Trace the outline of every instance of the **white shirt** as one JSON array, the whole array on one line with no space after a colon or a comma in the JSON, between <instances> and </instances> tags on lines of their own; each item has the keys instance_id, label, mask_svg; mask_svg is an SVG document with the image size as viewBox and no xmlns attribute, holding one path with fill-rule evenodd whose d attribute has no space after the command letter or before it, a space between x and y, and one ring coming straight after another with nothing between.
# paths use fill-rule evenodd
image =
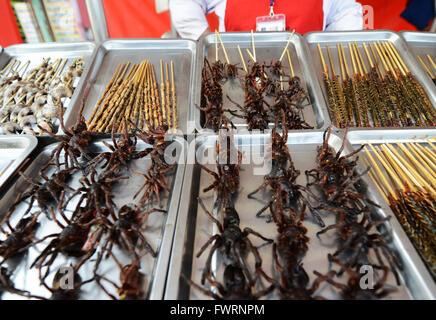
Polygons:
<instances>
[{"instance_id":1,"label":"white shirt","mask_svg":"<svg viewBox=\"0 0 436 320\"><path fill-rule=\"evenodd\" d=\"M226 7L226 0L169 0L169 4L172 23L181 37L196 40L200 37L209 26L205 15L215 12L219 19L219 32L225 32L224 18ZM324 21L323 30L332 31L347 30L361 30L363 26L362 6L354 0L323 0ZM265 16L269 13L265 11Z\"/></svg>"}]
</instances>

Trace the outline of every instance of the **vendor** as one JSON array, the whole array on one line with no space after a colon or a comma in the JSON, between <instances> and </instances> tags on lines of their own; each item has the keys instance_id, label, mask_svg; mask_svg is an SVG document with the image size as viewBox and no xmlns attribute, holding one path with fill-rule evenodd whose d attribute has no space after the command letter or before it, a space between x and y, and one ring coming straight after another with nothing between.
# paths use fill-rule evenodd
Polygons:
<instances>
[{"instance_id":1,"label":"vendor","mask_svg":"<svg viewBox=\"0 0 436 320\"><path fill-rule=\"evenodd\" d=\"M329 31L344 30L361 30L363 25L362 6L354 0L306 0L302 1L292 0L169 0L172 23L181 37L197 40L202 35L211 32L205 15L215 12L219 19L219 32L231 31L272 30L267 28L259 27L261 22L269 21L268 16L276 16L276 23L269 24L275 28L282 23L282 31L295 29L298 33L303 34L308 32L325 30Z\"/></svg>"}]
</instances>

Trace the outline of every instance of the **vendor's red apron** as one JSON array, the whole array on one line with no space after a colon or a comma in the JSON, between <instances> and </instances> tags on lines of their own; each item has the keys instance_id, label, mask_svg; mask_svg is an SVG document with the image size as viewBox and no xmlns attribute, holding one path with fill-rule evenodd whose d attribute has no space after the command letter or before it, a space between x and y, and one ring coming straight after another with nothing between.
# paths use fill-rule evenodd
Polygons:
<instances>
[{"instance_id":1,"label":"vendor's red apron","mask_svg":"<svg viewBox=\"0 0 436 320\"><path fill-rule=\"evenodd\" d=\"M295 29L298 33L302 34L313 31L323 31L323 20L324 16L323 9L323 1L319 0L276 0L274 6L274 12L277 14L286 14L286 24L287 30L291 30ZM225 28L227 32L232 31L245 31L256 30L256 17L268 15L270 10L270 1L266 0L227 0L225 16Z\"/></svg>"}]
</instances>

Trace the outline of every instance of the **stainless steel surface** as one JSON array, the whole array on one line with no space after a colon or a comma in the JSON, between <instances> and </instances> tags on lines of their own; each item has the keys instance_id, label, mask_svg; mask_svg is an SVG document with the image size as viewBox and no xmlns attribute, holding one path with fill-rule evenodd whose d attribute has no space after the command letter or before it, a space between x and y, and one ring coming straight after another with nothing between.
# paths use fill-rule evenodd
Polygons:
<instances>
[{"instance_id":1,"label":"stainless steel surface","mask_svg":"<svg viewBox=\"0 0 436 320\"><path fill-rule=\"evenodd\" d=\"M13 137L0 136L0 190L4 184L16 171L34 149L37 145L38 141L36 137L30 136L11 136Z\"/></svg>"},{"instance_id":2,"label":"stainless steel surface","mask_svg":"<svg viewBox=\"0 0 436 320\"><path fill-rule=\"evenodd\" d=\"M108 30L104 9L103 2L102 0L86 0L86 6L95 42L99 43L109 39L109 35Z\"/></svg>"},{"instance_id":3,"label":"stainless steel surface","mask_svg":"<svg viewBox=\"0 0 436 320\"><path fill-rule=\"evenodd\" d=\"M313 66L310 61L307 46L302 36L295 34L289 45L289 50L296 77L297 76L301 78L303 87L307 89L312 105L304 108L304 117L307 122L315 128L318 129L326 127L330 124L325 103L320 91L319 83L315 81L316 75ZM205 56L212 64L215 60L215 34L209 34L200 38L197 51L196 70L193 102L190 107L190 113L189 117L192 123L195 127L190 130L190 134L194 128L198 131L202 130L204 122L202 112L196 107L201 105L201 92L202 72ZM256 58L258 62L265 62L269 65L273 59L278 60L282 53L291 34L290 32L265 32L261 33L254 33L254 37L256 52ZM221 34L222 40L227 51L230 63L237 64L240 69L239 74L243 74L241 59L238 51L237 46L240 45L247 67L250 60L248 55L246 49L252 50L251 39L251 33L243 32L229 32ZM225 96L229 95L234 101L243 105L244 99L244 91L241 85L240 81L232 80L226 82L223 86L223 93L224 109L235 109L234 105ZM243 119L232 117L231 119L238 128L246 128L247 126ZM288 74L290 74L288 61L285 55L282 61L284 68ZM225 62L224 54L219 42L219 59L223 62Z\"/></svg>"},{"instance_id":4,"label":"stainless steel surface","mask_svg":"<svg viewBox=\"0 0 436 320\"><path fill-rule=\"evenodd\" d=\"M422 141L436 137L436 129L418 130L420 129L408 129L404 128L402 129L398 129L386 131L379 130L365 131L352 131L348 133L347 137L349 142L353 145L361 144L366 143L373 143L377 144L382 143L391 143L404 141L405 142Z\"/></svg>"},{"instance_id":5,"label":"stainless steel surface","mask_svg":"<svg viewBox=\"0 0 436 320\"><path fill-rule=\"evenodd\" d=\"M75 89L74 93L71 99L65 98L64 107L66 107L65 118L66 120L70 113L77 114L80 107L80 102L79 97L86 82L85 80L90 69L93 54L96 46L93 42L82 42L56 43L25 44L15 45L5 48L4 53L0 62L0 69L12 58L18 59L23 64L30 60L30 63L26 70L28 71L37 66L40 65L44 58L50 57L52 61L58 58L68 59L66 67L76 58L84 56L84 71L79 79L75 79L72 84ZM58 133L63 131L59 128Z\"/></svg>"},{"instance_id":6,"label":"stainless steel surface","mask_svg":"<svg viewBox=\"0 0 436 320\"><path fill-rule=\"evenodd\" d=\"M194 257L209 237L217 232L216 227L207 219L206 215L198 205L197 196L203 199L208 210L212 208L214 197L213 192L203 193L203 189L211 183L211 176L194 165L187 165L185 175L169 271L165 299L204 299L205 297L196 290L189 287L183 278L182 274L199 284L202 270L207 256L207 251L199 258ZM390 299L431 299L435 297L434 285L425 269L414 248L396 220L392 218L390 223L385 225L393 237L392 246L399 254L405 266L404 271L400 274L402 284ZM236 207L241 219L241 228L249 227L267 237L275 238L277 234L274 223L266 224L265 219L255 218L256 213L269 200L267 193L255 195L263 201L248 199L247 195L263 183L263 175L257 175L253 170L262 165L242 164L240 175L241 185L236 202ZM313 271L317 270L322 273L327 273L328 265L327 254L335 251L335 236L334 232L321 235L319 239L315 234L321 229L308 214L304 222L310 239L309 249L302 261L306 270L313 282L314 276ZM296 182L306 186L305 170L316 168L317 147L322 144L323 132L294 132L289 134L288 144L295 167L302 172ZM258 140L250 140L250 136L237 136L238 146L244 153L243 163L254 154L260 154L270 138L262 134ZM363 185L370 184L367 194L371 199L383 204L381 209L374 209L379 216L394 216L389 207L384 203L366 175L363 180ZM216 138L211 137L198 144L197 159L200 163L206 158L213 159L213 152ZM272 260L271 245L259 248L263 261L262 266L268 275L272 273ZM322 286L316 294L333 299L339 298L328 286ZM337 151L341 147L342 137L340 133L332 134L329 144ZM216 268L218 262L216 260L212 266L218 280L221 279L222 267ZM333 216L321 215L327 226L336 223ZM345 154L352 150L352 146L348 142L344 149ZM394 285L395 281L391 273L387 283ZM257 247L263 243L252 237ZM267 299L277 299L276 295L269 295ZM359 162L359 170L363 172L364 166ZM216 165L207 165L210 169L215 170Z\"/></svg>"},{"instance_id":7,"label":"stainless steel surface","mask_svg":"<svg viewBox=\"0 0 436 320\"><path fill-rule=\"evenodd\" d=\"M184 171L184 164L178 164L174 172L166 176L171 193L162 193L162 209L167 210L167 213L154 213L149 216L142 230L145 237L152 247L159 254L154 259L148 252L140 261L141 271L146 277L145 291L150 299L157 300L162 299L166 280L167 272L178 209ZM29 269L30 265L50 241L50 239L29 249L14 271L12 279L17 288L28 290L35 294L50 297L49 292L39 284L37 268ZM141 159L132 161L129 165L129 170L125 170L124 174L130 177L126 180L122 180L113 186L114 202L117 208L129 203L138 203L139 197L133 200L133 196L144 182L144 178L131 171L146 172L151 162L150 157ZM4 216L19 193L25 191L30 184L20 177L16 184L8 191L0 201L0 217ZM42 166L50 160L50 153L57 144L53 144L44 149L34 160L24 173L29 178L36 178ZM119 269L112 259L102 261L99 273L119 284ZM45 235L60 232L60 228L51 220L50 222L43 213L40 219L41 224L35 236L38 240ZM84 285L80 299L109 299L94 283ZM59 254L53 265L51 274L47 279L47 284L51 286L52 279L59 267L73 265L79 260ZM94 255L79 271L82 279L87 280L93 276ZM110 139L95 141L89 148L90 153L96 154L109 150L102 142L112 143ZM131 263L134 258L126 254L115 245L113 251L122 264ZM12 217L12 226L18 221L28 204L20 204ZM81 186L77 179L81 176L76 174L69 184L73 189ZM20 297L6 293L1 297L5 299L20 299ZM138 140L137 149L142 150L150 146ZM112 286L105 283L106 289L117 297L116 291ZM33 207L31 212L37 211L37 207Z\"/></svg>"},{"instance_id":8,"label":"stainless steel surface","mask_svg":"<svg viewBox=\"0 0 436 320\"><path fill-rule=\"evenodd\" d=\"M423 60L432 73L435 74L436 70L432 66L425 55L429 54L434 62L436 58L436 34L429 32L420 32L404 31L399 33L405 40L410 49L411 52L414 59L425 75L430 79L431 78L421 64L417 59L417 55L421 56Z\"/></svg>"},{"instance_id":9,"label":"stainless steel surface","mask_svg":"<svg viewBox=\"0 0 436 320\"><path fill-rule=\"evenodd\" d=\"M85 78L86 84L79 94L78 101L78 105L85 99L84 115L87 120L89 118L97 102L113 75L119 63L124 62L139 63L144 60L148 60L154 65L156 74L156 79L159 85L161 77L160 72L160 60L169 62L174 60L174 72L177 101L177 109L179 120L179 130L184 133L187 133L188 123L188 109L191 101L193 77L195 68L196 42L190 40L154 39L132 39L130 40L109 40L101 44L97 49L91 64L91 69ZM77 120L78 112L66 115L66 126L68 127L74 124Z\"/></svg>"},{"instance_id":10,"label":"stainless steel surface","mask_svg":"<svg viewBox=\"0 0 436 320\"><path fill-rule=\"evenodd\" d=\"M362 44L377 41L390 41L395 47L404 61L407 67L421 84L428 95L430 100L434 108L436 105L436 92L435 87L430 78L426 75L424 69L417 64L419 63L412 53L409 47L401 36L395 32L382 30L375 30L373 31L328 32L315 32L309 33L304 36L308 44L310 52L310 58L316 72L316 76L320 85L325 101L329 101L322 77L323 69L321 63L317 46L319 43L323 52L326 63L331 69L327 56L326 46L328 45L332 52L332 56L335 66L335 73L340 76L340 65L336 47L336 43L343 43L346 57L351 74L353 70L347 44L350 42L357 44L363 56L366 66L369 67L369 62L364 52ZM367 131L385 129L396 129L394 128L361 128L351 127L350 130Z\"/></svg>"}]
</instances>

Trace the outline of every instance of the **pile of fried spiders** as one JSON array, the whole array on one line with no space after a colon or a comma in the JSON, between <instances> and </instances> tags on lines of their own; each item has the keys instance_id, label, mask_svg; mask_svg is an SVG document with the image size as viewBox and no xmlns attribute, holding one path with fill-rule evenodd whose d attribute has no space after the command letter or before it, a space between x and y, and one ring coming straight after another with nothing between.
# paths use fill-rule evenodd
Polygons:
<instances>
[{"instance_id":1,"label":"pile of fried spiders","mask_svg":"<svg viewBox=\"0 0 436 320\"><path fill-rule=\"evenodd\" d=\"M303 86L299 77L295 75L289 50L285 47L288 59L290 73L286 71L281 59L272 61L269 65L265 62L258 62L253 54L248 51L251 58L248 67L239 48L243 68L237 64L230 64L226 49L221 40L221 45L225 55L227 62L223 63L218 58L218 43L216 40L216 58L213 64L205 57L202 72L201 102L198 107L204 114L205 118L204 127L217 132L223 122L234 127L232 119L239 118L246 122L248 130L264 130L268 128L270 123L275 123L277 119L282 119L281 114L285 113L284 121L278 124L290 130L313 129L305 120L303 112L304 108L310 105L309 94ZM236 88L235 81L240 81L244 94L244 101L242 105L233 100L229 95L225 93L224 84L228 82ZM227 99L230 107L225 109ZM239 76L240 72L244 72L244 76ZM253 52L255 48L253 44Z\"/></svg>"},{"instance_id":2,"label":"pile of fried spiders","mask_svg":"<svg viewBox=\"0 0 436 320\"><path fill-rule=\"evenodd\" d=\"M378 205L366 197L361 190L361 179L370 168L359 174L357 169L358 153L361 148L344 156L345 138L337 153L329 144L331 127L324 133L322 145L318 147L317 168L305 172L307 184L303 186L296 182L301 172L295 168L288 145L288 132L274 127L271 136L271 170L259 187L248 194L248 198L264 201L256 198L261 191L270 198L255 215L261 218L268 213L265 223L274 223L276 231L275 240L270 234L266 235L247 226L241 226L240 212L236 212L236 204L241 183L240 175L242 154L236 148L230 135L225 135L220 131L216 148L216 171L200 164L201 169L213 177L213 183L202 192L214 191L216 200L213 208L207 209L202 199L198 198L199 206L210 222L216 225L218 232L210 237L196 253L197 259L207 252L200 283L196 282L184 275L186 281L194 291L217 300L246 300L269 299L296 300L324 300L325 287L334 293L328 293L328 299L335 298L350 300L382 299L388 297L398 289L388 281L391 272L400 286L399 273L402 269L402 264L395 250L391 248L389 233L383 228L389 219L377 217L373 209ZM329 269L327 273L316 271L310 277L303 263L305 257L310 250L310 241L321 241L326 232L336 232L335 250L325 255ZM376 276L372 289L361 286L361 267L371 265ZM218 154L238 152L237 163L218 161ZM319 230L316 234L317 239L309 239L307 224L309 219ZM258 246L253 243L255 239L264 243L261 247L269 247L270 255L261 254ZM336 220L335 224L326 226L322 218L332 214ZM272 271L263 268L265 257L272 257ZM228 149L219 147L224 144Z\"/></svg>"},{"instance_id":3,"label":"pile of fried spiders","mask_svg":"<svg viewBox=\"0 0 436 320\"><path fill-rule=\"evenodd\" d=\"M170 142L165 141L166 128L162 127L147 131L136 128L131 135L125 130L123 134L116 136L113 129L111 139L101 140L107 149L93 154L91 146L99 139L92 136L82 115L72 128L65 128L62 115L59 122L66 135L58 136L46 132L59 142L52 150L45 165L40 170L38 176L31 178L20 172L28 188L18 196L3 219L0 246L1 265L0 292L36 299L74 300L79 299L91 284L101 292L100 296L115 299L146 299L148 295L146 273L140 268L144 259L155 259L158 249L147 238L147 225L150 215L165 215L162 200L169 189L170 177L175 166L167 165L162 152ZM40 287L36 293L20 288L14 282L15 273L19 271L20 263L36 255L27 268L37 271L27 275L36 275ZM135 175L143 176L144 182L131 200L131 204L118 205L115 189L124 181ZM73 275L74 283L67 288L62 286L62 279L65 275L58 266L66 260ZM140 159L150 164L147 170L131 169L131 163ZM118 274L118 279L111 279L102 266L114 265L112 274ZM59 231L49 234L43 234L50 222ZM86 273L81 270L87 265Z\"/></svg>"}]
</instances>

